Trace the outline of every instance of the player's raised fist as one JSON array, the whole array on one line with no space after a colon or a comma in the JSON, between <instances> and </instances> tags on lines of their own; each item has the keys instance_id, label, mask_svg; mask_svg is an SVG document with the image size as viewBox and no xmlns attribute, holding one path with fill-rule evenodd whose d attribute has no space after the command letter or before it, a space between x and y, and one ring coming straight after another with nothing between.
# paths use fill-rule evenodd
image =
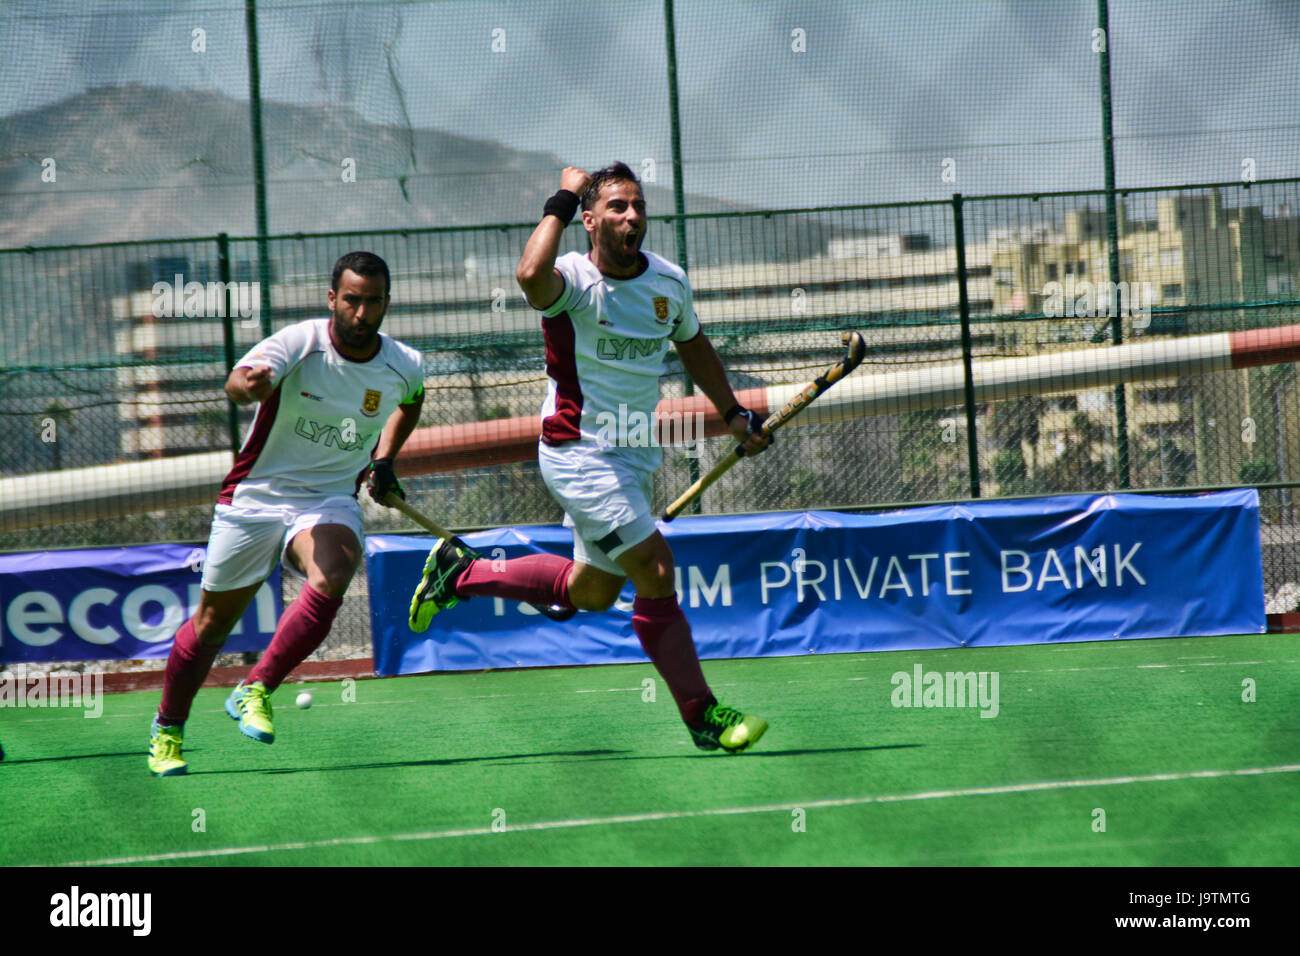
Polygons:
<instances>
[{"instance_id":1,"label":"player's raised fist","mask_svg":"<svg viewBox=\"0 0 1300 956\"><path fill-rule=\"evenodd\" d=\"M590 182L591 176L585 171L576 167L567 167L562 171L561 182L561 188L572 192L580 197Z\"/></svg>"}]
</instances>

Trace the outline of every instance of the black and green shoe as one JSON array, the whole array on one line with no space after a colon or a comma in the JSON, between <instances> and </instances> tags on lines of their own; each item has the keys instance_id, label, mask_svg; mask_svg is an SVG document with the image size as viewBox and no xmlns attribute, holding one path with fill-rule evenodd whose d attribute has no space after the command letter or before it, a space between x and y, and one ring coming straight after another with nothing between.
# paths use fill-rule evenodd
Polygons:
<instances>
[{"instance_id":1,"label":"black and green shoe","mask_svg":"<svg viewBox=\"0 0 1300 956\"><path fill-rule=\"evenodd\" d=\"M688 726L694 742L699 749L712 751L720 748L729 753L739 753L757 742L768 728L767 722L758 716L743 714L737 710L714 702L706 708L701 725Z\"/></svg>"},{"instance_id":2,"label":"black and green shoe","mask_svg":"<svg viewBox=\"0 0 1300 956\"><path fill-rule=\"evenodd\" d=\"M422 579L414 594L410 605L409 626L413 632L422 632L428 629L434 616L440 611L454 607L462 600L454 591L456 579L479 556L458 538L442 538L430 553L426 561Z\"/></svg>"}]
</instances>

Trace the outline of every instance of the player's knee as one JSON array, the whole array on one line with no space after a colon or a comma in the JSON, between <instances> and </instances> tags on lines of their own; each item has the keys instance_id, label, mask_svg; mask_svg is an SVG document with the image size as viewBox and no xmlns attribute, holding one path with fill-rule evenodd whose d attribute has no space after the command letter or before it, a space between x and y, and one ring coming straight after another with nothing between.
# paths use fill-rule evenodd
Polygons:
<instances>
[{"instance_id":1,"label":"player's knee","mask_svg":"<svg viewBox=\"0 0 1300 956\"><path fill-rule=\"evenodd\" d=\"M223 646L230 632L234 628L235 620L228 620L221 616L214 613L204 614L196 614L193 622L194 632L199 643L209 648L219 648Z\"/></svg>"},{"instance_id":2,"label":"player's knee","mask_svg":"<svg viewBox=\"0 0 1300 956\"><path fill-rule=\"evenodd\" d=\"M353 569L334 568L332 569L319 569L316 573L309 575L308 582L315 590L333 598L342 598L346 593L353 575Z\"/></svg>"},{"instance_id":3,"label":"player's knee","mask_svg":"<svg viewBox=\"0 0 1300 956\"><path fill-rule=\"evenodd\" d=\"M593 594L589 593L576 595L571 591L569 596L571 602L577 610L600 612L607 610L612 607L617 598L617 593L612 595L602 594Z\"/></svg>"},{"instance_id":4,"label":"player's knee","mask_svg":"<svg viewBox=\"0 0 1300 956\"><path fill-rule=\"evenodd\" d=\"M636 596L651 599L661 599L676 596L675 584L671 577L666 580L643 581L636 586Z\"/></svg>"},{"instance_id":5,"label":"player's knee","mask_svg":"<svg viewBox=\"0 0 1300 956\"><path fill-rule=\"evenodd\" d=\"M601 612L611 608L622 590L623 580L618 578L594 577L590 574L571 577L568 586L567 595L570 603L579 610Z\"/></svg>"},{"instance_id":6,"label":"player's knee","mask_svg":"<svg viewBox=\"0 0 1300 956\"><path fill-rule=\"evenodd\" d=\"M621 582L595 582L586 580L579 582L569 582L568 595L570 603L579 610L601 612L613 606L621 590Z\"/></svg>"},{"instance_id":7,"label":"player's knee","mask_svg":"<svg viewBox=\"0 0 1300 956\"><path fill-rule=\"evenodd\" d=\"M639 569L631 578L637 595L656 599L676 594L675 567L670 554L666 561L651 562Z\"/></svg>"}]
</instances>

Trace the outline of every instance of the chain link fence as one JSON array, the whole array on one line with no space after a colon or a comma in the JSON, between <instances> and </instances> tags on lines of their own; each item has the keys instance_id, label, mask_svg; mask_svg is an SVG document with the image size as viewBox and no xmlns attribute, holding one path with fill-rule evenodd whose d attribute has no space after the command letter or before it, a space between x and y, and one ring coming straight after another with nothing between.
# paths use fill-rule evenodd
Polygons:
<instances>
[{"instance_id":1,"label":"chain link fence","mask_svg":"<svg viewBox=\"0 0 1300 956\"><path fill-rule=\"evenodd\" d=\"M688 217L683 224L697 310L739 389L806 382L836 359L843 329L862 330L870 350L858 377L907 371L938 375L969 361L1058 356L1063 364L1124 342L1180 342L1209 333L1286 326L1300 320L1300 180L1128 192L1119 200L1115 250L1120 280L1113 284L1102 192ZM7 284L37 291L20 313L0 304L9 344L0 411L10 423L0 475L78 473L93 500L123 462L184 462L233 451L251 412L233 409L220 389L230 363L272 327L324 314L330 267L341 252L365 247L387 258L393 271L393 302L384 329L424 352L427 393L421 427L476 424L489 440L504 420L536 418L547 385L538 319L513 286L514 265L531 225L394 232L201 240L4 251L0 271ZM1035 394L975 405L973 420L964 405L866 415L848 403L838 421L786 428L775 451L732 470L700 502L704 513L818 508L878 508L962 498L1133 489L1197 489L1241 484L1262 487L1267 577L1273 589L1296 577L1291 543L1299 420L1293 363ZM557 521L561 516L529 459L468 468L452 455L407 483L412 498L451 527L470 528ZM69 523L51 511L0 530L8 550L205 538L212 490L204 485L191 506L107 511ZM656 507L662 507L728 447L722 438L668 448L656 482ZM649 229L646 248L674 249L676 219L660 216ZM368 504L371 531L412 530L397 513ZM273 283L264 298L254 279L259 245L267 250ZM208 283L223 277L224 315L213 315ZM663 397L681 396L688 386L674 362ZM582 248L585 238L576 224L566 234L567 248ZM964 241L959 269L956 242L958 218Z\"/></svg>"},{"instance_id":2,"label":"chain link fence","mask_svg":"<svg viewBox=\"0 0 1300 956\"><path fill-rule=\"evenodd\" d=\"M1300 9L1262 0L1219 5L1111 0L933 5L919 24L914 3L888 2L730 6L693 0L628 0L586 8L578 30L570 3L183 1L167 7L20 0L0 6L0 360L0 479L83 488L85 501L42 511L13 496L0 516L0 550L206 540L213 488L252 415L229 405L220 387L232 361L283 324L325 314L329 269L342 252L368 248L391 264L393 303L384 329L424 353L427 395L421 427L477 425L486 437L538 412L547 385L539 324L514 285L514 265L562 166L628 161L642 178L653 219L644 246L688 266L698 312L739 389L807 381L838 357L842 330L862 330L870 351L857 375L940 374L971 361L1060 356L1142 342L1179 343L1199 335L1300 323L1300 126L1290 119L1300 88L1294 57ZM1268 594L1297 579L1293 501L1300 470L1294 363L1061 390L941 408L904 408L785 429L774 451L730 471L699 503L705 513L817 508L882 508L967 498L1133 489L1261 488ZM472 466L451 458L404 482L419 505L457 529L560 520L531 459ZM656 482L656 507L672 499L726 447L715 439L668 449ZM324 655L366 654L365 581L360 575ZM150 497L134 489L142 475L166 472L181 491ZM413 530L392 512L366 505L371 531ZM661 391L667 399L690 390L674 363ZM586 248L577 224L565 234L566 249Z\"/></svg>"}]
</instances>

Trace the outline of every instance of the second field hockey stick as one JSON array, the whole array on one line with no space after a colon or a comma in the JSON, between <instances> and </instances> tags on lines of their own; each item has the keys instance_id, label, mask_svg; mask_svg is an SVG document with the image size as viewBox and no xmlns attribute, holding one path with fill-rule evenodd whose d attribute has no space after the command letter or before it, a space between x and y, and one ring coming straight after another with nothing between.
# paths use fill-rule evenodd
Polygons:
<instances>
[{"instance_id":1,"label":"second field hockey stick","mask_svg":"<svg viewBox=\"0 0 1300 956\"><path fill-rule=\"evenodd\" d=\"M844 334L842 341L846 348L846 353L841 359L806 386L780 409L765 420L760 429L762 434L769 435L787 423L830 387L853 371L864 359L866 352L865 340L859 332L851 331ZM738 445L709 471L699 479L668 507L663 516L665 522L670 522L744 455L743 446Z\"/></svg>"},{"instance_id":2,"label":"second field hockey stick","mask_svg":"<svg viewBox=\"0 0 1300 956\"><path fill-rule=\"evenodd\" d=\"M439 538L454 539L458 536L436 524L433 520L411 505L404 498L390 491L384 498L382 503L399 511L407 517Z\"/></svg>"},{"instance_id":3,"label":"second field hockey stick","mask_svg":"<svg viewBox=\"0 0 1300 956\"><path fill-rule=\"evenodd\" d=\"M389 491L382 503L399 511L407 517L439 538L451 539L472 552L458 536L443 528L395 493ZM546 617L556 621L567 621L576 614L576 609L551 606L531 605Z\"/></svg>"}]
</instances>

